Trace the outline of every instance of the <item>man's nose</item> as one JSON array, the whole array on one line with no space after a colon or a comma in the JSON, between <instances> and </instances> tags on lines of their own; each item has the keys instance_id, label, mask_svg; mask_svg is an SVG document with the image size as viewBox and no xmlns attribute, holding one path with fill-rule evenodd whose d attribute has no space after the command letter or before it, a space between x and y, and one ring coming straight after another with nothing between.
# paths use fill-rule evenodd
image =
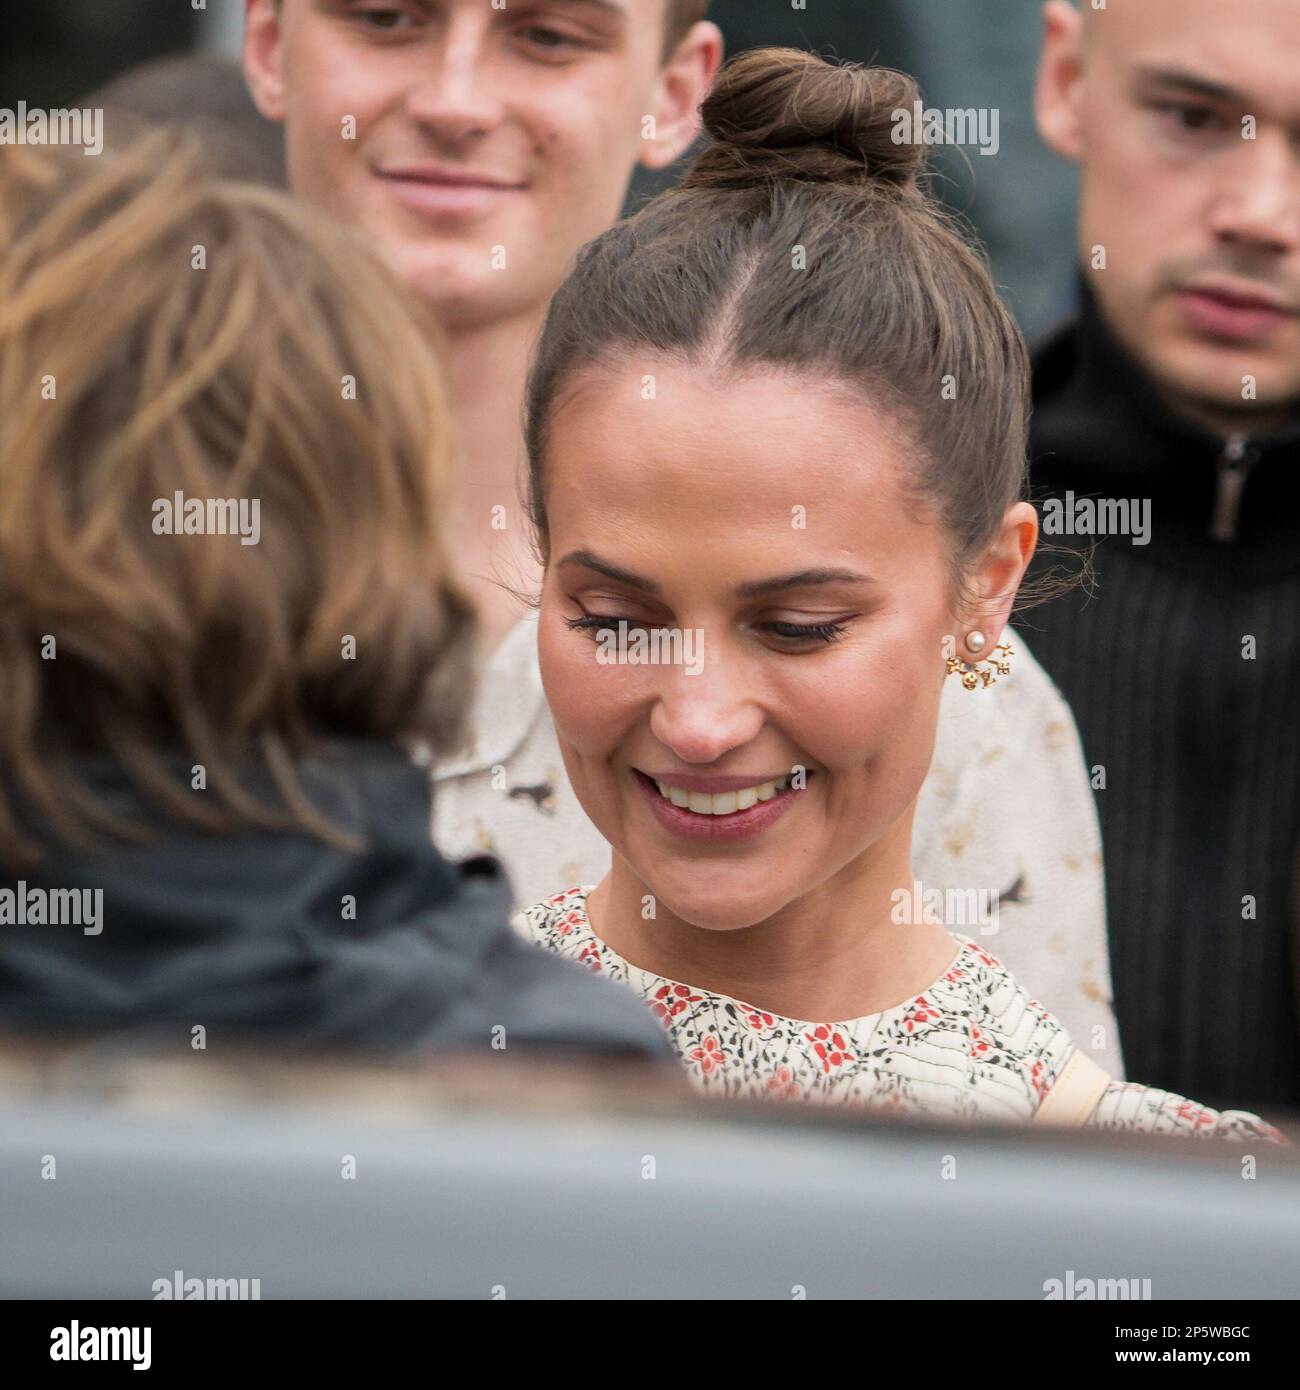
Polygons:
<instances>
[{"instance_id":1,"label":"man's nose","mask_svg":"<svg viewBox=\"0 0 1300 1390\"><path fill-rule=\"evenodd\" d=\"M481 14L477 7L455 10L436 44L430 46L426 69L408 93L407 106L412 117L436 135L455 143L488 132L500 122L502 111L501 93L492 63L490 12L485 5Z\"/></svg>"},{"instance_id":2,"label":"man's nose","mask_svg":"<svg viewBox=\"0 0 1300 1390\"><path fill-rule=\"evenodd\" d=\"M1211 215L1211 230L1220 240L1276 254L1290 254L1300 249L1300 156L1280 133L1259 134L1255 140L1243 140L1242 156L1233 160L1232 175L1217 189Z\"/></svg>"}]
</instances>

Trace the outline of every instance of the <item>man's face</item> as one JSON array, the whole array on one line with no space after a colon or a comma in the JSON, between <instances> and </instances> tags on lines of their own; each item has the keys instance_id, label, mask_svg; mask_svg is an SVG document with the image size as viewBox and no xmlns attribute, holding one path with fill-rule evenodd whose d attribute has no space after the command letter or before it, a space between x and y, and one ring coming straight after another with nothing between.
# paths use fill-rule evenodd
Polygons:
<instances>
[{"instance_id":1,"label":"man's face","mask_svg":"<svg viewBox=\"0 0 1300 1390\"><path fill-rule=\"evenodd\" d=\"M295 192L361 229L400 276L427 298L450 328L538 311L557 287L575 250L617 219L634 163L668 163L692 138L695 107L711 73L709 48L664 69L665 0L307 0L249 0L244 66L262 112L285 123L288 177Z\"/></svg>"},{"instance_id":2,"label":"man's face","mask_svg":"<svg viewBox=\"0 0 1300 1390\"><path fill-rule=\"evenodd\" d=\"M1049 7L1048 40L1039 92L1039 124L1051 145L1082 162L1081 254L1107 321L1127 348L1143 361L1169 395L1191 413L1248 428L1250 416L1277 418L1300 406L1300 9L1293 0L1110 0L1105 9L1088 13L1086 31L1058 3ZM1071 38L1080 61L1072 74L1069 61Z\"/></svg>"}]
</instances>

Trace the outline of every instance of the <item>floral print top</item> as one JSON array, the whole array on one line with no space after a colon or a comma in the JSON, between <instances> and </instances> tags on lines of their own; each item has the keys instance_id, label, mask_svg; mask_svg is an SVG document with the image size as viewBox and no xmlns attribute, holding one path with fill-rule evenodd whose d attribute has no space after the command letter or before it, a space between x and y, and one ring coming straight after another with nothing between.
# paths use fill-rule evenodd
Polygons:
<instances>
[{"instance_id":1,"label":"floral print top","mask_svg":"<svg viewBox=\"0 0 1300 1390\"><path fill-rule=\"evenodd\" d=\"M590 887L574 887L520 912L511 924L523 938L632 988L662 1022L696 1089L712 1094L866 1104L902 1112L925 1112L952 1118L1015 1122L1030 1121L1075 1047L1065 1027L1025 991L999 962L971 938L954 934L955 955L946 972L921 994L883 1012L840 1023L815 1023L785 1018L712 991L655 975L624 960L594 934L585 908ZM1163 1090L1111 1080L1086 1125L1091 1128L1287 1142L1278 1130L1250 1112L1213 1110Z\"/></svg>"}]
</instances>

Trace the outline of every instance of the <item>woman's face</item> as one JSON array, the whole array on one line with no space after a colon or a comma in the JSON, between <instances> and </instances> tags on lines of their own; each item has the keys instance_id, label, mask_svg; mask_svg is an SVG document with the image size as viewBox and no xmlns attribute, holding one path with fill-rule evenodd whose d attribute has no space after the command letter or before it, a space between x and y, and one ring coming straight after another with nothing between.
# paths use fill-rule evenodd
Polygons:
<instances>
[{"instance_id":1,"label":"woman's face","mask_svg":"<svg viewBox=\"0 0 1300 1390\"><path fill-rule=\"evenodd\" d=\"M590 379L556 411L546 467L550 552L540 612L540 667L568 773L586 813L660 903L702 929L752 926L836 877L861 873L873 855L908 853L913 803L931 760L944 671L943 640L956 632L943 530L909 501L901 485L913 446L889 418L812 380L776 372L735 380L660 362ZM644 399L646 371L654 373L654 399Z\"/></svg>"}]
</instances>

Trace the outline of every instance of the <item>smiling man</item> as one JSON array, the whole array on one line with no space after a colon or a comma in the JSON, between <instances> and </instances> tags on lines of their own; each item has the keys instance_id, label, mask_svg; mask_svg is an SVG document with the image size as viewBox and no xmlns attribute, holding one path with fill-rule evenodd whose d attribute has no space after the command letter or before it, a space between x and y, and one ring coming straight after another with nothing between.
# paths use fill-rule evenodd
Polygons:
<instances>
[{"instance_id":1,"label":"smiling man","mask_svg":"<svg viewBox=\"0 0 1300 1390\"><path fill-rule=\"evenodd\" d=\"M1035 363L1034 479L1041 493L1150 500L1149 535L1121 530L1098 540L1096 601L1061 600L1039 617L1035 649L1076 710L1088 760L1099 772L1117 1008L1129 1067L1151 1083L1205 1096L1300 1104L1296 965L1300 930L1300 268L1300 20L1293 0L1113 0L1097 11L1050 0L1037 113L1043 138L1083 170L1078 250L1085 281L1082 317L1046 344Z\"/></svg>"},{"instance_id":2,"label":"smiling man","mask_svg":"<svg viewBox=\"0 0 1300 1390\"><path fill-rule=\"evenodd\" d=\"M634 166L665 167L689 145L698 127L697 108L721 57L721 35L704 20L705 0L248 0L243 66L262 114L284 123L288 178L293 191L361 230L394 269L432 308L445 331L465 461L456 528L458 551L479 603L488 645L495 645L521 615L518 600L502 586L534 588L538 578L518 505L519 409L528 350L549 299L578 248L618 218Z\"/></svg>"}]
</instances>

